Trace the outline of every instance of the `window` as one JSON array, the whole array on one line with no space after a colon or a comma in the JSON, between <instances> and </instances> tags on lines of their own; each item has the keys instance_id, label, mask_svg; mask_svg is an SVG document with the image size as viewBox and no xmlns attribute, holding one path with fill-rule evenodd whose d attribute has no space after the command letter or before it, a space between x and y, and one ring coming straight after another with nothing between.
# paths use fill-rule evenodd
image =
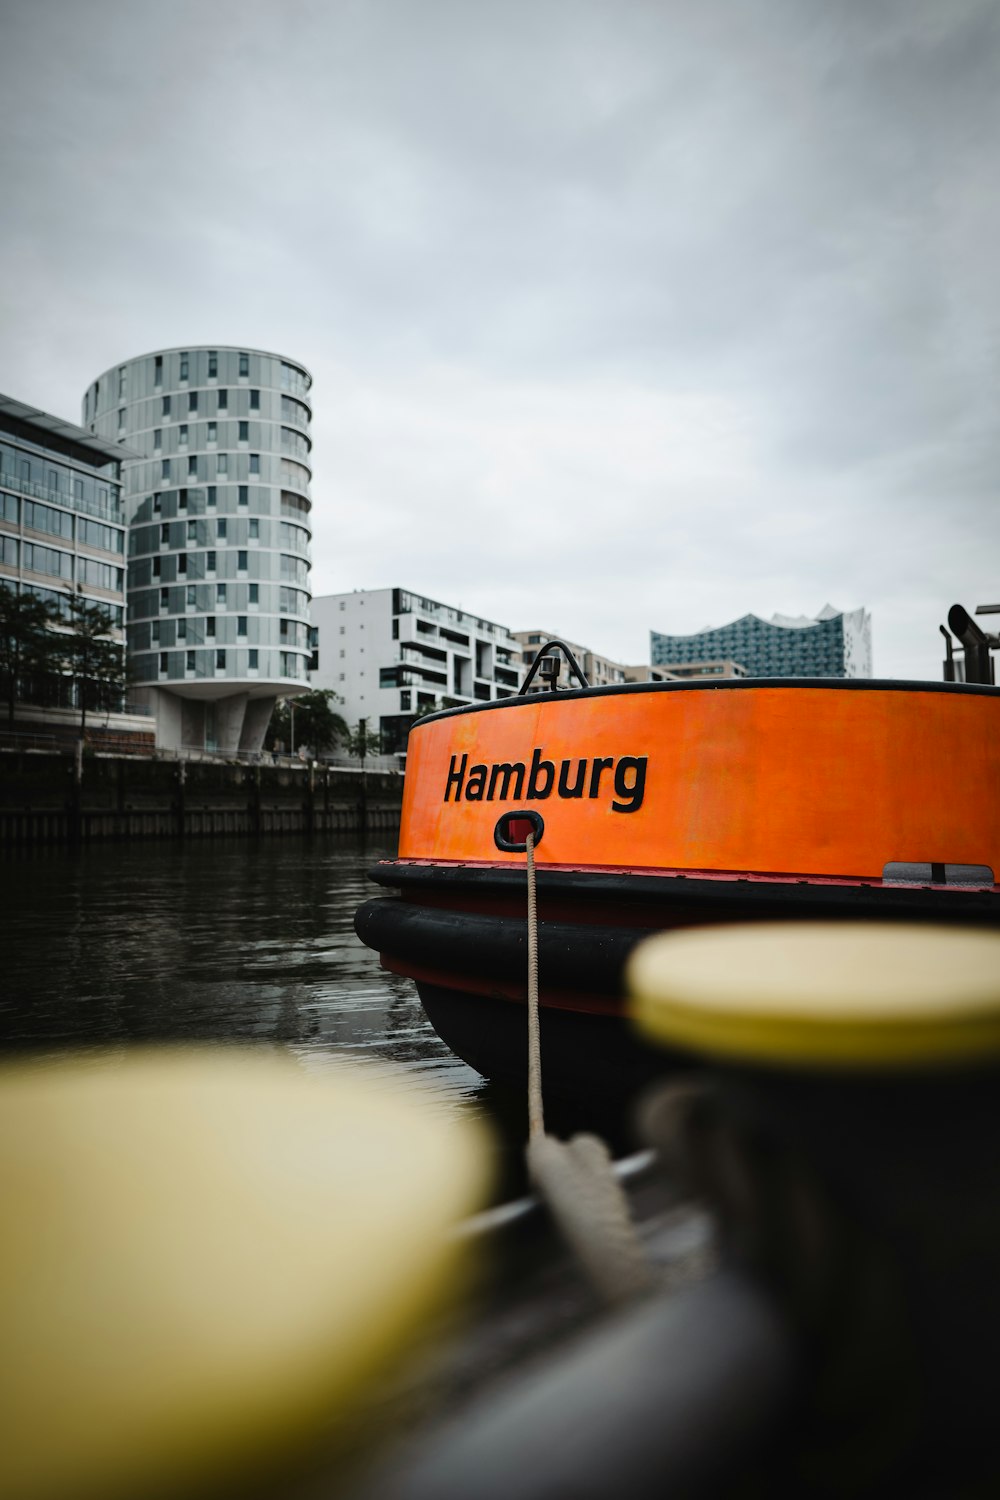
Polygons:
<instances>
[{"instance_id":1,"label":"window","mask_svg":"<svg viewBox=\"0 0 1000 1500\"><path fill-rule=\"evenodd\" d=\"M248 664L249 670L257 670L258 666L259 654L257 648L251 648L248 653Z\"/></svg>"},{"instance_id":2,"label":"window","mask_svg":"<svg viewBox=\"0 0 1000 1500\"><path fill-rule=\"evenodd\" d=\"M219 541L227 539L227 521L225 517L220 517L217 522L217 538Z\"/></svg>"},{"instance_id":3,"label":"window","mask_svg":"<svg viewBox=\"0 0 1000 1500\"><path fill-rule=\"evenodd\" d=\"M238 505L241 507L248 507L248 485L238 485Z\"/></svg>"},{"instance_id":4,"label":"window","mask_svg":"<svg viewBox=\"0 0 1000 1500\"><path fill-rule=\"evenodd\" d=\"M345 601L341 600L339 604L339 608L341 611L345 611Z\"/></svg>"},{"instance_id":5,"label":"window","mask_svg":"<svg viewBox=\"0 0 1000 1500\"><path fill-rule=\"evenodd\" d=\"M218 358L217 351L209 351L208 356L208 378L213 379L217 378L218 370Z\"/></svg>"},{"instance_id":6,"label":"window","mask_svg":"<svg viewBox=\"0 0 1000 1500\"><path fill-rule=\"evenodd\" d=\"M411 709L411 699L412 695L410 690L402 690L400 694L400 710L408 713Z\"/></svg>"},{"instance_id":7,"label":"window","mask_svg":"<svg viewBox=\"0 0 1000 1500\"><path fill-rule=\"evenodd\" d=\"M196 652L192 649L188 649L186 652L186 671L195 672Z\"/></svg>"},{"instance_id":8,"label":"window","mask_svg":"<svg viewBox=\"0 0 1000 1500\"><path fill-rule=\"evenodd\" d=\"M206 504L208 508L214 508L217 503L217 487L214 485L208 485L206 495Z\"/></svg>"},{"instance_id":9,"label":"window","mask_svg":"<svg viewBox=\"0 0 1000 1500\"><path fill-rule=\"evenodd\" d=\"M159 669L161 673L166 673L168 669L168 653L164 651L160 653L159 660Z\"/></svg>"},{"instance_id":10,"label":"window","mask_svg":"<svg viewBox=\"0 0 1000 1500\"><path fill-rule=\"evenodd\" d=\"M225 606L227 602L227 585L224 583L218 583L216 590L216 604Z\"/></svg>"},{"instance_id":11,"label":"window","mask_svg":"<svg viewBox=\"0 0 1000 1500\"><path fill-rule=\"evenodd\" d=\"M249 421L241 420L238 425L238 440L244 442L248 441L249 435Z\"/></svg>"},{"instance_id":12,"label":"window","mask_svg":"<svg viewBox=\"0 0 1000 1500\"><path fill-rule=\"evenodd\" d=\"M161 523L160 540L161 545L169 545L169 527L168 523Z\"/></svg>"},{"instance_id":13,"label":"window","mask_svg":"<svg viewBox=\"0 0 1000 1500\"><path fill-rule=\"evenodd\" d=\"M198 460L196 455L190 455L188 461L188 478L197 477L198 469Z\"/></svg>"},{"instance_id":14,"label":"window","mask_svg":"<svg viewBox=\"0 0 1000 1500\"><path fill-rule=\"evenodd\" d=\"M345 627L346 626L342 625L339 628L339 633L341 634L345 634Z\"/></svg>"},{"instance_id":15,"label":"window","mask_svg":"<svg viewBox=\"0 0 1000 1500\"><path fill-rule=\"evenodd\" d=\"M161 386L163 377L163 357L158 355L154 361L154 386Z\"/></svg>"},{"instance_id":16,"label":"window","mask_svg":"<svg viewBox=\"0 0 1000 1500\"><path fill-rule=\"evenodd\" d=\"M158 556L153 558L152 565L152 576L158 579L161 575L161 560Z\"/></svg>"},{"instance_id":17,"label":"window","mask_svg":"<svg viewBox=\"0 0 1000 1500\"><path fill-rule=\"evenodd\" d=\"M161 460L161 478L168 479L171 477L171 462L169 458Z\"/></svg>"},{"instance_id":18,"label":"window","mask_svg":"<svg viewBox=\"0 0 1000 1500\"><path fill-rule=\"evenodd\" d=\"M23 522L27 528L68 539L72 539L72 518L68 513L25 499L23 507Z\"/></svg>"},{"instance_id":19,"label":"window","mask_svg":"<svg viewBox=\"0 0 1000 1500\"><path fill-rule=\"evenodd\" d=\"M398 618L393 618L392 623L391 638L395 640L399 640L399 622Z\"/></svg>"},{"instance_id":20,"label":"window","mask_svg":"<svg viewBox=\"0 0 1000 1500\"><path fill-rule=\"evenodd\" d=\"M154 452L162 449L162 429L158 428L154 430Z\"/></svg>"},{"instance_id":21,"label":"window","mask_svg":"<svg viewBox=\"0 0 1000 1500\"><path fill-rule=\"evenodd\" d=\"M165 395L162 397L161 412L162 416L170 416L171 412L171 395Z\"/></svg>"},{"instance_id":22,"label":"window","mask_svg":"<svg viewBox=\"0 0 1000 1500\"><path fill-rule=\"evenodd\" d=\"M188 491L186 487L181 487L178 492L178 509L187 511L188 503Z\"/></svg>"},{"instance_id":23,"label":"window","mask_svg":"<svg viewBox=\"0 0 1000 1500\"><path fill-rule=\"evenodd\" d=\"M209 550L206 554L206 571L209 573L214 573L216 569L216 561L217 555L215 550Z\"/></svg>"},{"instance_id":24,"label":"window","mask_svg":"<svg viewBox=\"0 0 1000 1500\"><path fill-rule=\"evenodd\" d=\"M189 357L187 353L181 353L179 363L179 380L183 382L187 381L189 377Z\"/></svg>"},{"instance_id":25,"label":"window","mask_svg":"<svg viewBox=\"0 0 1000 1500\"><path fill-rule=\"evenodd\" d=\"M178 641L187 639L187 623L186 618L181 617L177 620L176 629L176 635Z\"/></svg>"},{"instance_id":26,"label":"window","mask_svg":"<svg viewBox=\"0 0 1000 1500\"><path fill-rule=\"evenodd\" d=\"M242 378L249 378L249 354L242 351L239 355L239 376Z\"/></svg>"},{"instance_id":27,"label":"window","mask_svg":"<svg viewBox=\"0 0 1000 1500\"><path fill-rule=\"evenodd\" d=\"M160 588L160 607L161 611L165 611L169 609L169 591L166 587Z\"/></svg>"},{"instance_id":28,"label":"window","mask_svg":"<svg viewBox=\"0 0 1000 1500\"><path fill-rule=\"evenodd\" d=\"M188 400L188 409L189 413L198 413L198 392L190 392Z\"/></svg>"},{"instance_id":29,"label":"window","mask_svg":"<svg viewBox=\"0 0 1000 1500\"><path fill-rule=\"evenodd\" d=\"M178 444L183 447L187 446L188 442L189 429L187 424L181 424L179 428Z\"/></svg>"},{"instance_id":30,"label":"window","mask_svg":"<svg viewBox=\"0 0 1000 1500\"><path fill-rule=\"evenodd\" d=\"M248 562L248 554L246 550L238 550L238 571L246 571Z\"/></svg>"},{"instance_id":31,"label":"window","mask_svg":"<svg viewBox=\"0 0 1000 1500\"><path fill-rule=\"evenodd\" d=\"M259 389L252 389L250 392L250 410L260 410L260 393Z\"/></svg>"},{"instance_id":32,"label":"window","mask_svg":"<svg viewBox=\"0 0 1000 1500\"><path fill-rule=\"evenodd\" d=\"M177 554L177 570L178 574L186 574L187 568L187 556L186 552L181 552Z\"/></svg>"},{"instance_id":33,"label":"window","mask_svg":"<svg viewBox=\"0 0 1000 1500\"><path fill-rule=\"evenodd\" d=\"M123 399L125 395L126 383L126 370L124 366L119 368L118 375L118 398Z\"/></svg>"},{"instance_id":34,"label":"window","mask_svg":"<svg viewBox=\"0 0 1000 1500\"><path fill-rule=\"evenodd\" d=\"M207 439L208 443L213 444L217 442L217 423L214 421L209 421L207 428Z\"/></svg>"},{"instance_id":35,"label":"window","mask_svg":"<svg viewBox=\"0 0 1000 1500\"><path fill-rule=\"evenodd\" d=\"M186 592L186 607L195 609L197 600L196 595L196 587L188 584Z\"/></svg>"},{"instance_id":36,"label":"window","mask_svg":"<svg viewBox=\"0 0 1000 1500\"><path fill-rule=\"evenodd\" d=\"M259 605L259 585L255 583L250 583L248 592L249 594L248 601L250 605Z\"/></svg>"},{"instance_id":37,"label":"window","mask_svg":"<svg viewBox=\"0 0 1000 1500\"><path fill-rule=\"evenodd\" d=\"M247 616L238 616L237 621L237 637L245 637L247 633Z\"/></svg>"},{"instance_id":38,"label":"window","mask_svg":"<svg viewBox=\"0 0 1000 1500\"><path fill-rule=\"evenodd\" d=\"M217 393L217 405L219 411L227 410L228 406L228 389L220 388Z\"/></svg>"},{"instance_id":39,"label":"window","mask_svg":"<svg viewBox=\"0 0 1000 1500\"><path fill-rule=\"evenodd\" d=\"M249 471L251 475L260 475L260 455L256 453L251 453L249 457Z\"/></svg>"},{"instance_id":40,"label":"window","mask_svg":"<svg viewBox=\"0 0 1000 1500\"><path fill-rule=\"evenodd\" d=\"M226 653L225 649L217 649L216 654L216 670L224 670L226 665Z\"/></svg>"},{"instance_id":41,"label":"window","mask_svg":"<svg viewBox=\"0 0 1000 1500\"><path fill-rule=\"evenodd\" d=\"M187 539L190 543L197 539L197 522L194 520L189 520L187 524Z\"/></svg>"},{"instance_id":42,"label":"window","mask_svg":"<svg viewBox=\"0 0 1000 1500\"><path fill-rule=\"evenodd\" d=\"M159 645L160 639L160 625L158 621L153 621L150 627L150 639L151 645Z\"/></svg>"},{"instance_id":43,"label":"window","mask_svg":"<svg viewBox=\"0 0 1000 1500\"><path fill-rule=\"evenodd\" d=\"M205 630L207 637L214 637L216 633L216 617L211 615L206 617Z\"/></svg>"},{"instance_id":44,"label":"window","mask_svg":"<svg viewBox=\"0 0 1000 1500\"><path fill-rule=\"evenodd\" d=\"M256 517L249 520L249 540L259 540L259 521Z\"/></svg>"},{"instance_id":45,"label":"window","mask_svg":"<svg viewBox=\"0 0 1000 1500\"><path fill-rule=\"evenodd\" d=\"M224 453L217 454L216 465L217 477L223 477L228 475L228 455Z\"/></svg>"},{"instance_id":46,"label":"window","mask_svg":"<svg viewBox=\"0 0 1000 1500\"><path fill-rule=\"evenodd\" d=\"M126 408L120 408L118 414L118 423L119 431L124 430L126 423L125 421L126 417Z\"/></svg>"}]
</instances>

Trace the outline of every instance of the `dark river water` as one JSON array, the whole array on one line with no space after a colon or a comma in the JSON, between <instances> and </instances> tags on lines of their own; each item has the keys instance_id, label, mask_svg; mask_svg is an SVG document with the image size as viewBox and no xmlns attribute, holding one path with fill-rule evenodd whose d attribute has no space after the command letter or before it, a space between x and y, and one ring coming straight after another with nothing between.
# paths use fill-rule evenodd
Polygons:
<instances>
[{"instance_id":1,"label":"dark river water","mask_svg":"<svg viewBox=\"0 0 1000 1500\"><path fill-rule=\"evenodd\" d=\"M377 957L353 935L353 915L360 902L379 890L365 879L368 867L395 850L373 843L275 838L270 839L94 846L78 851L51 848L0 860L0 886L5 932L0 1034L4 1051L60 1051L156 1041L215 1041L287 1048L310 1070L320 1070L346 1054L401 1066L413 1083L431 1089L443 1107L490 1112L489 1087L438 1040L423 1014L413 984L381 970Z\"/></svg>"}]
</instances>

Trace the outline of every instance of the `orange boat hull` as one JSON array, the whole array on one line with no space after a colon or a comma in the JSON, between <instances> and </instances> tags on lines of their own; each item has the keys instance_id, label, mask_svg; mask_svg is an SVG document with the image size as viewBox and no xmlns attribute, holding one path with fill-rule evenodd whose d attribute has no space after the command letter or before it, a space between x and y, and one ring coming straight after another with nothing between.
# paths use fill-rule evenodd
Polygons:
<instances>
[{"instance_id":1,"label":"orange boat hull","mask_svg":"<svg viewBox=\"0 0 1000 1500\"><path fill-rule=\"evenodd\" d=\"M658 684L542 694L436 715L415 725L410 735L398 857L372 872L380 884L398 888L402 902L368 902L356 926L389 968L415 979L433 1020L449 1043L487 1074L496 1045L476 1046L490 1003L515 1026L515 1069L521 1068L519 1004L524 998L525 855L497 846L497 822L509 812L535 813L541 822L536 854L539 887L542 1003L548 1015L619 1016L622 963L642 934L668 926L782 916L872 916L986 923L1000 922L1000 691L989 688L817 680L782 683L750 679L723 685Z\"/></svg>"}]
</instances>

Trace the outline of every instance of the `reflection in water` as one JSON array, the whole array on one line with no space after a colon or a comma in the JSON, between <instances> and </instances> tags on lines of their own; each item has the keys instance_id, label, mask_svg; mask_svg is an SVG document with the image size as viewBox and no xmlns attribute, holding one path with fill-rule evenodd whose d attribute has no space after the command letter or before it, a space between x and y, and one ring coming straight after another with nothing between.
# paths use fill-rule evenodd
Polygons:
<instances>
[{"instance_id":1,"label":"reflection in water","mask_svg":"<svg viewBox=\"0 0 1000 1500\"><path fill-rule=\"evenodd\" d=\"M432 1032L410 982L385 972L353 933L353 912L375 889L365 879L370 864L394 851L379 845L276 839L97 846L78 851L46 850L9 857L0 866L0 883L7 934L4 989L0 1004L0 1039L5 1050L62 1050L156 1041L248 1042L288 1047L309 1070L321 1069L348 1049L372 1061L402 1064L413 1081L430 1086L444 1107L482 1106L487 1088L477 1074L453 1056Z\"/></svg>"}]
</instances>

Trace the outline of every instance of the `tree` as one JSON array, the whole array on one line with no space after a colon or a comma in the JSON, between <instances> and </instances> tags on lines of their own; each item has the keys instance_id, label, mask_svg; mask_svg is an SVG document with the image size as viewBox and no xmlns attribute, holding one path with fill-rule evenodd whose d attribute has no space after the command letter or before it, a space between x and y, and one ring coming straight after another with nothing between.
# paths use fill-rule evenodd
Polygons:
<instances>
[{"instance_id":1,"label":"tree","mask_svg":"<svg viewBox=\"0 0 1000 1500\"><path fill-rule=\"evenodd\" d=\"M113 638L114 620L106 610L76 594L69 601L68 629L58 634L58 650L64 670L76 687L81 716L80 723L80 738L84 737L88 705L107 712L119 706L125 689L126 674L123 644Z\"/></svg>"},{"instance_id":2,"label":"tree","mask_svg":"<svg viewBox=\"0 0 1000 1500\"><path fill-rule=\"evenodd\" d=\"M279 700L272 715L270 729L273 743L279 740L294 749L296 744L309 746L315 755L320 755L340 741L347 742L349 731L345 719L331 707L336 697L332 690L312 690L293 699Z\"/></svg>"},{"instance_id":3,"label":"tree","mask_svg":"<svg viewBox=\"0 0 1000 1500\"><path fill-rule=\"evenodd\" d=\"M59 665L59 644L50 627L58 620L57 613L52 606L30 592L16 593L5 585L0 585L0 674L5 684L9 723L14 720L16 702L27 678L51 674Z\"/></svg>"},{"instance_id":4,"label":"tree","mask_svg":"<svg viewBox=\"0 0 1000 1500\"><path fill-rule=\"evenodd\" d=\"M349 753L364 762L368 755L381 754L381 737L379 732L368 730L368 719L361 719L352 731L350 731L347 740L347 748Z\"/></svg>"}]
</instances>

